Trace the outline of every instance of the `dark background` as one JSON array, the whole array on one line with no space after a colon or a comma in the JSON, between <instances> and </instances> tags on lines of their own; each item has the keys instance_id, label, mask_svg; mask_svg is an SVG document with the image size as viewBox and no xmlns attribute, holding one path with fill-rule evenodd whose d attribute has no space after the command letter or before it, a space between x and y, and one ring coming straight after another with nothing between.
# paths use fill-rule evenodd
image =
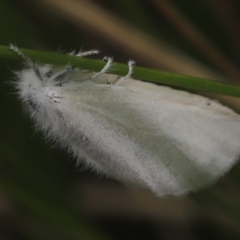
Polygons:
<instances>
[{"instance_id":1,"label":"dark background","mask_svg":"<svg viewBox=\"0 0 240 240\"><path fill-rule=\"evenodd\" d=\"M139 189L130 189L112 180L100 178L90 171L82 171L66 153L46 141L41 133L35 132L31 122L23 111L11 85L7 83L13 78L13 71L21 68L21 62L2 59L0 66L0 99L0 240L57 239L160 239L166 240L185 239L190 240L213 239L240 239L240 211L239 170L238 164L214 186L182 198L159 199L149 192ZM32 1L22 0L0 0L0 45L12 43L24 48L48 51L82 49L86 50L96 48L102 51L98 57L114 56L115 61L124 63L131 59L136 60L138 65L189 75L238 83L240 74L239 68L240 50L240 20L239 16L240 4L238 0L186 1L171 0L167 1L153 0L90 1L36 0ZM232 98L221 98L237 110L239 109L239 100Z\"/></svg>"}]
</instances>

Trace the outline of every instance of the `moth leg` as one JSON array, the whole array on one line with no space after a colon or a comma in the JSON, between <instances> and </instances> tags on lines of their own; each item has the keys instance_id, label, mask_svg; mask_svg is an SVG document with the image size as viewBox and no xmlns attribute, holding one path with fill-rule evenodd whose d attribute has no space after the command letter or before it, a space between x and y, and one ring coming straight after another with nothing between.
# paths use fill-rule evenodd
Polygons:
<instances>
[{"instance_id":1,"label":"moth leg","mask_svg":"<svg viewBox=\"0 0 240 240\"><path fill-rule=\"evenodd\" d=\"M128 67L129 69L127 75L118 79L115 85L119 85L125 81L126 79L130 78L133 72L133 68L135 64L135 61L131 60L129 60L128 63Z\"/></svg>"},{"instance_id":2,"label":"moth leg","mask_svg":"<svg viewBox=\"0 0 240 240\"><path fill-rule=\"evenodd\" d=\"M50 77L49 80L50 81L54 80L63 76L67 73L72 71L76 68L72 66L69 66L65 68L61 71L57 72Z\"/></svg>"},{"instance_id":3,"label":"moth leg","mask_svg":"<svg viewBox=\"0 0 240 240\"><path fill-rule=\"evenodd\" d=\"M105 56L103 59L103 60L107 60L107 62L103 68L102 69L102 70L94 74L90 79L96 78L97 77L106 72L110 69L111 65L111 64L113 61L114 60L110 57Z\"/></svg>"},{"instance_id":4,"label":"moth leg","mask_svg":"<svg viewBox=\"0 0 240 240\"><path fill-rule=\"evenodd\" d=\"M87 51L81 51L81 50L77 53L74 51L71 52L67 55L73 55L79 57L83 57L92 55L97 54L100 52L101 51L99 51L95 49Z\"/></svg>"},{"instance_id":5,"label":"moth leg","mask_svg":"<svg viewBox=\"0 0 240 240\"><path fill-rule=\"evenodd\" d=\"M80 50L78 53L74 50L71 52L67 54L69 55L79 57L83 57L92 55L97 54L100 52L100 51L96 49L91 49L93 50L85 51ZM69 66L67 67L63 70L57 73L51 77L51 80L53 80L57 78L62 76L67 73L74 70L77 67Z\"/></svg>"},{"instance_id":6,"label":"moth leg","mask_svg":"<svg viewBox=\"0 0 240 240\"><path fill-rule=\"evenodd\" d=\"M76 56L77 57L83 57L91 55L97 54L101 51L99 51L95 49L87 51L83 51L81 50L77 53L74 51L70 52L68 55ZM58 72L52 76L50 80L53 80L63 76L64 75L69 72L73 71L76 68L72 66L69 66L62 70L63 71Z\"/></svg>"}]
</instances>

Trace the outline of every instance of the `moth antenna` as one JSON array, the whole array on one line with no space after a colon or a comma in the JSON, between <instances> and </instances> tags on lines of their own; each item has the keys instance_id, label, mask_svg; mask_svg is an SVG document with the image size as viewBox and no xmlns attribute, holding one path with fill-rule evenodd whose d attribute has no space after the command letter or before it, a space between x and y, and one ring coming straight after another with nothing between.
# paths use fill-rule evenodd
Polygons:
<instances>
[{"instance_id":1,"label":"moth antenna","mask_svg":"<svg viewBox=\"0 0 240 240\"><path fill-rule=\"evenodd\" d=\"M28 57L23 54L17 47L17 46L12 45L14 44L10 44L10 48L9 46L10 50L12 50L14 52L26 61L27 65L33 67L34 70L39 79L43 82L43 78L39 70L39 68L37 64L33 63L33 61Z\"/></svg>"},{"instance_id":2,"label":"moth antenna","mask_svg":"<svg viewBox=\"0 0 240 240\"><path fill-rule=\"evenodd\" d=\"M23 54L17 47L17 46L12 45L14 44L10 44L10 48L9 46L10 50L12 50L14 52L26 61L28 64L33 65L33 64L32 60Z\"/></svg>"}]
</instances>

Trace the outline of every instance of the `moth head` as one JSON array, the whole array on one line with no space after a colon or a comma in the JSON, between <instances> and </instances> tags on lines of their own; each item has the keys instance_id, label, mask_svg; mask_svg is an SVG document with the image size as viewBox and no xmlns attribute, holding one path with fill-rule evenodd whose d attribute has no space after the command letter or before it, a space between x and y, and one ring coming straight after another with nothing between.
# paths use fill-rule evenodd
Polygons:
<instances>
[{"instance_id":1,"label":"moth head","mask_svg":"<svg viewBox=\"0 0 240 240\"><path fill-rule=\"evenodd\" d=\"M43 65L32 63L27 62L22 70L15 72L16 76L15 86L18 92L19 97L28 109L35 112L39 107L40 106L43 99L43 93L44 87L47 81L49 72L51 71L51 66L49 65Z\"/></svg>"}]
</instances>

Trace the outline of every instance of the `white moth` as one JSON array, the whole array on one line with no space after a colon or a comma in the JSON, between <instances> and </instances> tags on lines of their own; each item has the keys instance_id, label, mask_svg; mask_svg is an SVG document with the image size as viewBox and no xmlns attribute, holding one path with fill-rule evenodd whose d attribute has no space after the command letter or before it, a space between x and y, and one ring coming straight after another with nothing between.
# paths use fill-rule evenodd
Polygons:
<instances>
[{"instance_id":1,"label":"white moth","mask_svg":"<svg viewBox=\"0 0 240 240\"><path fill-rule=\"evenodd\" d=\"M23 70L16 72L17 79L16 86L19 96L35 123L37 128L43 131L47 137L57 142L76 158L78 162L84 162L86 166L129 185L141 186L155 192L158 196L175 195L181 195L209 184L213 182L230 169L233 164L237 161L240 154L240 116L230 109L216 102L204 97L173 89L136 80L130 78L133 63L129 61L129 72L125 78L118 78L118 76L105 73L110 67L112 59L108 58L106 66L98 73L71 67L59 67L34 63L20 52L16 47L11 45L11 49L25 59L26 66ZM97 53L97 50L75 54L71 53L80 57Z\"/></svg>"}]
</instances>

